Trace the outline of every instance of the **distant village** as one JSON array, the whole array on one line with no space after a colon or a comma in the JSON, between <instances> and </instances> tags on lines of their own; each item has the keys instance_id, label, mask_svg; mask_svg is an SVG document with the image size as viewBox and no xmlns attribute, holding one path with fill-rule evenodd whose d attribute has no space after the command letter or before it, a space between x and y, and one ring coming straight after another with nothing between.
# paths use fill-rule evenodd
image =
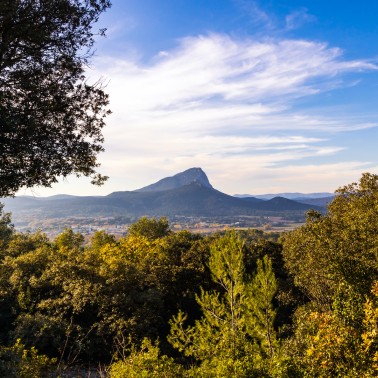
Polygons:
<instances>
[{"instance_id":1,"label":"distant village","mask_svg":"<svg viewBox=\"0 0 378 378\"><path fill-rule=\"evenodd\" d=\"M178 232L178 231L187 230L194 233L209 234L219 231L230 229L243 229L254 228L269 232L279 232L292 230L302 223L301 219L289 219L277 216L264 216L206 217L184 216L175 216L168 218L172 230ZM121 237L127 234L129 226L138 220L138 218L118 217L98 217L94 218L82 217L54 218L37 219L33 217L29 219L25 218L21 219L14 218L13 222L17 231L24 232L35 232L39 230L52 239L61 233L65 228L71 228L74 232L78 232L85 236L90 236L96 232L102 230L117 237Z\"/></svg>"}]
</instances>

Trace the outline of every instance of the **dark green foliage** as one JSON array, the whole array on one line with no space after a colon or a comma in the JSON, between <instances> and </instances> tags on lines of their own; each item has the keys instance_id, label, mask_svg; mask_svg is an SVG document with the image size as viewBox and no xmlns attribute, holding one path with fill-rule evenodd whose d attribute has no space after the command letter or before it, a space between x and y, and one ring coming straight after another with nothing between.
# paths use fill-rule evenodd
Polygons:
<instances>
[{"instance_id":1,"label":"dark green foliage","mask_svg":"<svg viewBox=\"0 0 378 378\"><path fill-rule=\"evenodd\" d=\"M58 176L66 176L72 173L91 176L94 183L100 183L105 178L95 172L97 154L103 150L101 144L103 140L101 130L104 125L104 117L109 113L106 108L108 100L99 83L91 85L85 80L84 71L90 57L95 35L104 31L95 32L91 29L101 13L110 6L109 0L2 0L0 4L0 177L0 197L12 195L21 187L31 187L35 185L49 186L56 181Z\"/></svg>"},{"instance_id":2,"label":"dark green foliage","mask_svg":"<svg viewBox=\"0 0 378 378\"><path fill-rule=\"evenodd\" d=\"M83 236L68 229L52 242L42 234L18 234L11 228L9 216L4 217L3 227L4 241L0 266L0 330L2 343L10 347L1 347L0 358L13 358L17 354L8 355L19 338L30 352L34 346L42 353L60 360L60 366L85 362L110 362L116 351L117 359L105 369L111 377L135 376L200 377L325 377L370 378L378 375L378 268L377 264L378 232L378 176L365 174L359 184L353 184L339 190L326 215L311 211L305 226L284 235L283 245L270 235L258 231L226 232L205 237L184 231L173 233L166 219L143 218L131 227L128 236L118 239L98 231L85 246ZM30 357L22 363L28 369L33 365Z\"/></svg>"},{"instance_id":3,"label":"dark green foliage","mask_svg":"<svg viewBox=\"0 0 378 378\"><path fill-rule=\"evenodd\" d=\"M168 322L180 308L190 316L189 324L193 323L202 316L200 297L201 289L223 295L226 288L213 279L215 266L210 257L210 251L232 235L204 237L184 231L173 234L166 219L151 219L143 218L134 225L127 237L118 240L103 232L97 232L91 239L89 245L83 246L84 237L68 228L51 243L42 233L26 234L14 233L10 237L0 269L3 273L0 282L1 319L3 326L2 341L11 343L20 338L28 348L35 346L38 350L67 364L76 363L80 360L87 361L109 361L115 348L114 340L131 335L138 345L146 336L152 340L160 339L160 350L162 354L177 355L165 339L170 329ZM249 261L248 270L241 270L242 282L256 271L260 259L271 256L272 261L279 259L280 248L278 244L255 238L245 243L239 251L242 265ZM155 353L154 347L147 352ZM227 242L222 248L227 251ZM168 366L173 361L167 359Z\"/></svg>"},{"instance_id":4,"label":"dark green foliage","mask_svg":"<svg viewBox=\"0 0 378 378\"><path fill-rule=\"evenodd\" d=\"M43 234L15 234L11 236L0 267L0 320L3 343L21 338L28 347L36 346L40 351L72 363L78 359L107 361L112 355L114 338L119 334L132 335L137 342L147 336L153 339L162 338L162 347L167 348L164 338L169 331L168 321L181 306L195 316L199 309L194 299L200 285L210 281L209 273L206 267L208 245L201 237L185 232L174 234L170 231L166 219L146 221L156 233L150 234L161 237L149 240L143 233L147 230L140 223L136 225L141 234L135 233L117 241L110 235L100 232L94 234L90 245L83 247L83 236L68 228L51 243Z\"/></svg>"}]
</instances>

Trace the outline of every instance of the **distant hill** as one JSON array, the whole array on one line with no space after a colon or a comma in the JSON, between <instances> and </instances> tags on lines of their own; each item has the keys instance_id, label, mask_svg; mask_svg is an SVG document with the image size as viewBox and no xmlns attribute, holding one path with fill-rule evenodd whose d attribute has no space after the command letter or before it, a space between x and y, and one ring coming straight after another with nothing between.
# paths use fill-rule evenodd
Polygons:
<instances>
[{"instance_id":1,"label":"distant hill","mask_svg":"<svg viewBox=\"0 0 378 378\"><path fill-rule=\"evenodd\" d=\"M25 197L7 198L2 200L5 204L5 210L10 211L17 215L24 215L47 218L58 217L66 217L127 216L131 217L150 216L173 216L177 215L190 216L205 216L266 215L272 215L282 212L298 212L303 213L312 208L320 211L324 209L318 206L302 203L285 198L277 197L266 201L251 197L239 198L225 194L213 188L206 175L201 168L192 168L174 176L165 178L153 184L134 191L114 192L107 196L95 197L88 196L82 197L61 195L42 198Z\"/></svg>"},{"instance_id":2,"label":"distant hill","mask_svg":"<svg viewBox=\"0 0 378 378\"><path fill-rule=\"evenodd\" d=\"M305 212L312 208L316 210L323 210L318 206L312 206L307 204L301 203L282 197L275 197L271 199L266 201L252 197L244 197L246 198L241 198L242 200L253 204L253 208L257 210L269 211L273 212L290 211L301 211Z\"/></svg>"},{"instance_id":3,"label":"distant hill","mask_svg":"<svg viewBox=\"0 0 378 378\"><path fill-rule=\"evenodd\" d=\"M252 197L260 199L267 200L277 197L281 197L293 200L295 201L307 199L314 199L321 198L334 197L333 193L326 192L312 193L311 193L290 192L288 193L266 194L257 195L249 194L238 194L234 195L235 197L242 198Z\"/></svg>"},{"instance_id":4,"label":"distant hill","mask_svg":"<svg viewBox=\"0 0 378 378\"><path fill-rule=\"evenodd\" d=\"M64 194L59 194L55 195L47 197L42 197L39 199L44 200L48 199L46 200L57 199L55 200L64 199L71 199L76 197L77 199L77 196Z\"/></svg>"},{"instance_id":5,"label":"distant hill","mask_svg":"<svg viewBox=\"0 0 378 378\"><path fill-rule=\"evenodd\" d=\"M320 198L305 198L301 197L299 198L295 198L295 201L306 204L318 206L325 207L334 199L335 195L332 195L332 196Z\"/></svg>"}]
</instances>

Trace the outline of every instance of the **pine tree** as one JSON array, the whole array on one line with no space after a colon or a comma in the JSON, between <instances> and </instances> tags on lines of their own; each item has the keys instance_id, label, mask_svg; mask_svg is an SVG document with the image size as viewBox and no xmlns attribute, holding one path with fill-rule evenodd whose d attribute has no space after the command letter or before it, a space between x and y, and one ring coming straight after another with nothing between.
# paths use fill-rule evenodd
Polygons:
<instances>
[{"instance_id":1,"label":"pine tree","mask_svg":"<svg viewBox=\"0 0 378 378\"><path fill-rule=\"evenodd\" d=\"M274 364L278 355L278 344L273 326L275 312L273 308L272 301L277 289L277 285L269 258L265 256L263 260L259 260L257 271L254 277L248 277L245 272L243 260L243 241L233 232L217 240L211 249L209 265L214 280L219 286L219 291L207 292L203 290L196 299L202 310L203 317L192 326L185 327L186 315L181 312L171 321L171 333L169 339L173 346L189 357L194 357L199 366L193 368L196 376L237 377L271 376L270 371L274 372Z\"/></svg>"}]
</instances>

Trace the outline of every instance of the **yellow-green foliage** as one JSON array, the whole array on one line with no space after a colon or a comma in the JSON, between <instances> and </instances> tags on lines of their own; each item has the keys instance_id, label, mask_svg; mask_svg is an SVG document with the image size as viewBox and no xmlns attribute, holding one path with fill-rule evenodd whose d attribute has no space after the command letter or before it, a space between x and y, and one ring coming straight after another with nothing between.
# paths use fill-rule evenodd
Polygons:
<instances>
[{"instance_id":1,"label":"yellow-green foliage","mask_svg":"<svg viewBox=\"0 0 378 378\"><path fill-rule=\"evenodd\" d=\"M297 323L296 337L303 346L302 353L295 357L298 364L308 377L331 377L370 378L378 376L378 301L377 282L372 289L375 298L369 299L363 304L364 316L361 323L361 330L345 322L336 312L330 311L322 312L308 310ZM298 349L294 346L293 350Z\"/></svg>"},{"instance_id":2,"label":"yellow-green foliage","mask_svg":"<svg viewBox=\"0 0 378 378\"><path fill-rule=\"evenodd\" d=\"M139 350L134 344L129 348L124 348L123 352L128 354L127 356L113 363L109 368L109 378L176 378L183 377L184 369L179 365L175 363L173 359L166 356L160 356L160 354L158 346L151 343L148 339L144 339Z\"/></svg>"},{"instance_id":3,"label":"yellow-green foliage","mask_svg":"<svg viewBox=\"0 0 378 378\"><path fill-rule=\"evenodd\" d=\"M18 377L19 378L39 378L48 376L56 363L56 358L51 359L44 355L40 355L37 350L33 347L29 349L25 349L25 346L22 344L19 338L12 347L0 347L0 376L6 378Z\"/></svg>"},{"instance_id":4,"label":"yellow-green foliage","mask_svg":"<svg viewBox=\"0 0 378 378\"><path fill-rule=\"evenodd\" d=\"M378 175L364 174L359 182L348 185L338 190L335 198L329 205L329 212L324 216L313 212L309 214L306 224L285 237L283 254L286 261L286 267L293 275L296 283L317 305L330 307L334 300L334 296L338 289L341 281L355 288L362 296L368 294L373 282L378 279L377 255L378 251Z\"/></svg>"},{"instance_id":5,"label":"yellow-green foliage","mask_svg":"<svg viewBox=\"0 0 378 378\"><path fill-rule=\"evenodd\" d=\"M375 371L376 375L378 375L378 282L375 282L373 287L372 292L374 296L372 299L367 299L367 300L364 306L364 312L365 314L363 322L363 332L361 336L362 340L361 348L360 349L363 354L365 362Z\"/></svg>"},{"instance_id":6,"label":"yellow-green foliage","mask_svg":"<svg viewBox=\"0 0 378 378\"><path fill-rule=\"evenodd\" d=\"M378 265L377 261L378 251L378 175L364 174L359 182L348 185L338 190L336 198L329 206L329 212L323 216L317 213L311 213L305 225L285 237L283 253L286 261L286 266L294 277L294 282L303 289L311 301L297 311L294 326L294 335L286 344L288 353L292 355L294 363L306 377L378 377L377 361L378 357L378 318L377 299Z\"/></svg>"}]
</instances>

